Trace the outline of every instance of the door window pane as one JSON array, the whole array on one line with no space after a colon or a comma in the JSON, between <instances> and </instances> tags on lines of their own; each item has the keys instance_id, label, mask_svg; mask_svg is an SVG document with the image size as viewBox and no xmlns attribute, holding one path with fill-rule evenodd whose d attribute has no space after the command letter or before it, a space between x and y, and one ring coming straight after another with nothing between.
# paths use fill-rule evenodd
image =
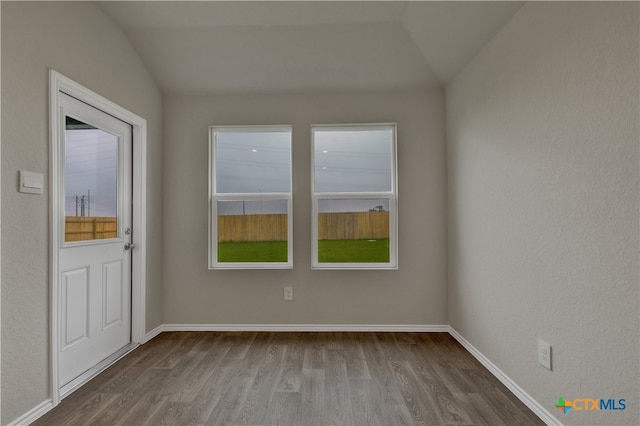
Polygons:
<instances>
[{"instance_id":1,"label":"door window pane","mask_svg":"<svg viewBox=\"0 0 640 426\"><path fill-rule=\"evenodd\" d=\"M117 215L118 137L70 117L66 117L65 140L64 190L65 208L65 242L69 242L113 238L117 238Z\"/></svg>"}]
</instances>

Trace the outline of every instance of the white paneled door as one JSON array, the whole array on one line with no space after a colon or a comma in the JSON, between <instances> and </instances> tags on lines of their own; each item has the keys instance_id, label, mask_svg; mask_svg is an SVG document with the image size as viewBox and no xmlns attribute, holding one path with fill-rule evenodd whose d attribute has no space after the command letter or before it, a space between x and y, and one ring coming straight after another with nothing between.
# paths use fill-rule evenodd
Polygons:
<instances>
[{"instance_id":1,"label":"white paneled door","mask_svg":"<svg viewBox=\"0 0 640 426\"><path fill-rule=\"evenodd\" d=\"M93 107L61 93L59 99L61 123L59 129L63 153L60 160L58 219L61 239L59 246L58 339L59 384L61 389L131 343L131 296L132 206L132 130L131 126Z\"/></svg>"}]
</instances>

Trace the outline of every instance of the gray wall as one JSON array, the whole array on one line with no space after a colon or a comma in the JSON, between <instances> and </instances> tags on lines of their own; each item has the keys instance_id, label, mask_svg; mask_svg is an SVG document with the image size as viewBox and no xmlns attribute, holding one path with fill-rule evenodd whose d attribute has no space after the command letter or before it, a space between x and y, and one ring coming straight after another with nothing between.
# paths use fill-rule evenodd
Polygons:
<instances>
[{"instance_id":1,"label":"gray wall","mask_svg":"<svg viewBox=\"0 0 640 426\"><path fill-rule=\"evenodd\" d=\"M161 130L162 100L160 92L122 32L92 4L76 2L2 2L2 278L2 424L7 423L22 415L50 397L49 340L49 255L48 190L42 196L18 194L18 169L40 172L48 178L48 69L52 68L148 120L148 221L150 229L159 229L161 225ZM147 244L149 265L147 269L147 329L151 329L162 322L162 293L159 266L161 259L161 233L150 232Z\"/></svg>"},{"instance_id":2,"label":"gray wall","mask_svg":"<svg viewBox=\"0 0 640 426\"><path fill-rule=\"evenodd\" d=\"M192 97L170 96L164 100L123 34L92 4L2 2L2 310L2 424L7 423L49 398L48 198L17 193L17 171L23 169L48 174L48 68L52 68L149 120L148 197L147 331L162 323L231 324L450 324L549 411L558 398L627 398L627 412L555 414L566 423L638 423L638 196L638 3L528 3L446 89L447 139L445 159L444 92ZM399 192L399 271L310 271L310 123L383 122L398 122ZM285 271L209 271L207 267L207 127L212 124L288 124L294 124L294 269ZM553 345L554 369L551 373L536 363L536 343L539 336ZM282 301L282 286L293 285L295 301Z\"/></svg>"},{"instance_id":3,"label":"gray wall","mask_svg":"<svg viewBox=\"0 0 640 426\"><path fill-rule=\"evenodd\" d=\"M447 88L447 129L449 236L449 320L451 325L534 398L566 424L638 424L638 360L639 338L638 220L639 52L638 3L527 3ZM560 395L566 398L627 398L627 411L571 412L567 416L552 408ZM553 372L536 363L537 338L544 339L553 346Z\"/></svg>"},{"instance_id":4,"label":"gray wall","mask_svg":"<svg viewBox=\"0 0 640 426\"><path fill-rule=\"evenodd\" d=\"M435 92L258 96L167 97L165 101L164 190L164 323L234 324L447 324L446 279L445 186L444 95L440 89ZM310 269L311 231L310 160L310 125L322 123L366 123L370 122L398 122L399 239L399 271L322 271ZM294 270L240 271L207 270L208 126L233 124L293 124ZM283 302L283 288L286 284L294 287L294 302Z\"/></svg>"}]
</instances>

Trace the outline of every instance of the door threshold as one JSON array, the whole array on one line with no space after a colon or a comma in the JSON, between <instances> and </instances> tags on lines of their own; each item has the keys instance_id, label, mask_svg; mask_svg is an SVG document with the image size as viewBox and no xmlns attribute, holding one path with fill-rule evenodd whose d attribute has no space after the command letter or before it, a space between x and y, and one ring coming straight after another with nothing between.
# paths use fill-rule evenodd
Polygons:
<instances>
[{"instance_id":1,"label":"door threshold","mask_svg":"<svg viewBox=\"0 0 640 426\"><path fill-rule=\"evenodd\" d=\"M63 399L77 389L104 371L113 364L139 346L139 344L133 342L128 344L97 364L93 367L60 388L60 399Z\"/></svg>"}]
</instances>

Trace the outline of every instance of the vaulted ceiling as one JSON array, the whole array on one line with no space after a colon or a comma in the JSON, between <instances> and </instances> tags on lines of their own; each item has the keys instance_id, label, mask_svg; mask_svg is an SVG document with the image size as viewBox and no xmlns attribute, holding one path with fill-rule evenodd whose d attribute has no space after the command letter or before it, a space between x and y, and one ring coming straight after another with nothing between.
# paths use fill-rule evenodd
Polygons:
<instances>
[{"instance_id":1,"label":"vaulted ceiling","mask_svg":"<svg viewBox=\"0 0 640 426\"><path fill-rule=\"evenodd\" d=\"M403 89L422 89L447 84L464 66L506 23L519 9L524 2L445 2L362 1L346 2L325 1L237 2L207 1L108 1L97 3L124 31L164 93L185 94L277 93Z\"/></svg>"}]
</instances>

